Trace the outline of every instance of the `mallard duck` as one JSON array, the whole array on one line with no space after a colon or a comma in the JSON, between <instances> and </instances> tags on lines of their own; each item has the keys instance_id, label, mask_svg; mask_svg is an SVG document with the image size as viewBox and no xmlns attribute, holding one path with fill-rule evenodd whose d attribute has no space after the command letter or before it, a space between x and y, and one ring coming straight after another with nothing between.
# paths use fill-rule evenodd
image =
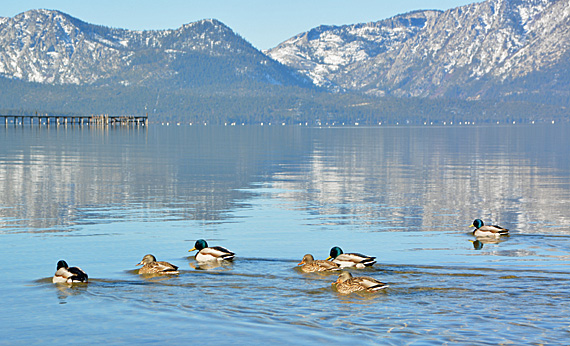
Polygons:
<instances>
[{"instance_id":1,"label":"mallard duck","mask_svg":"<svg viewBox=\"0 0 570 346\"><path fill-rule=\"evenodd\" d=\"M479 219L475 219L470 227L475 227L476 229L472 233L477 237L498 237L502 235L508 235L509 230L497 225L485 226L482 220Z\"/></svg>"},{"instance_id":2,"label":"mallard duck","mask_svg":"<svg viewBox=\"0 0 570 346\"><path fill-rule=\"evenodd\" d=\"M370 277L353 277L350 272L345 271L340 274L338 278L335 282L337 291L342 294L346 294L359 291L365 291L372 292L380 290L388 287L388 285Z\"/></svg>"},{"instance_id":3,"label":"mallard duck","mask_svg":"<svg viewBox=\"0 0 570 346\"><path fill-rule=\"evenodd\" d=\"M148 254L143 257L140 263L136 264L136 266L143 265L139 270L138 274L165 274L174 275L179 274L178 267L167 262L163 261L156 261L156 258L152 254Z\"/></svg>"},{"instance_id":4,"label":"mallard duck","mask_svg":"<svg viewBox=\"0 0 570 346\"><path fill-rule=\"evenodd\" d=\"M57 262L57 268L52 280L53 283L74 283L83 282L88 283L88 276L83 270L78 267L69 267L65 260L61 260Z\"/></svg>"},{"instance_id":5,"label":"mallard duck","mask_svg":"<svg viewBox=\"0 0 570 346\"><path fill-rule=\"evenodd\" d=\"M221 246L209 247L206 241L202 239L200 239L195 242L194 248L190 249L189 252L196 250L198 250L198 252L195 256L196 261L200 262L204 262L216 260L218 261L227 260L233 260L235 256L235 253Z\"/></svg>"},{"instance_id":6,"label":"mallard duck","mask_svg":"<svg viewBox=\"0 0 570 346\"><path fill-rule=\"evenodd\" d=\"M310 254L306 254L298 265L300 265L303 272L317 272L328 271L339 270L340 266L333 262L322 260L314 260L314 257Z\"/></svg>"},{"instance_id":7,"label":"mallard duck","mask_svg":"<svg viewBox=\"0 0 570 346\"><path fill-rule=\"evenodd\" d=\"M344 253L340 247L336 246L330 249L330 256L326 259L338 264L341 268L350 267L355 267L361 269L367 266L371 266L376 263L375 258L370 256L363 255L359 253Z\"/></svg>"}]
</instances>

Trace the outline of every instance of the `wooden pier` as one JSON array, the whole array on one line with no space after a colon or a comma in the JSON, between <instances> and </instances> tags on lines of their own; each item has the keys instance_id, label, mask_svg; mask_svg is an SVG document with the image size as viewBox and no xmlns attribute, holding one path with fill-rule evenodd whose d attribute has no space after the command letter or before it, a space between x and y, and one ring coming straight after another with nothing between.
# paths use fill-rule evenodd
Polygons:
<instances>
[{"instance_id":1,"label":"wooden pier","mask_svg":"<svg viewBox=\"0 0 570 346\"><path fill-rule=\"evenodd\" d=\"M0 115L0 124L3 119L5 124L7 127L10 123L16 125L23 125L27 124L32 125L36 124L40 126L44 125L48 126L53 125L98 125L102 126L113 125L125 125L148 126L148 116L141 116L125 115L121 116L109 115L93 115L89 116L67 115L44 115L36 114L34 115Z\"/></svg>"}]
</instances>

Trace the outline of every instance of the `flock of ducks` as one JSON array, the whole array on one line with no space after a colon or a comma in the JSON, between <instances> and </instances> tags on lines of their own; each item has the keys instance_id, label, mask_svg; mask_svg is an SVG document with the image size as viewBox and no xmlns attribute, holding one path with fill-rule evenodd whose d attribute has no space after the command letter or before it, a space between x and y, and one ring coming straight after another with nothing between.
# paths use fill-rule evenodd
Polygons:
<instances>
[{"instance_id":1,"label":"flock of ducks","mask_svg":"<svg viewBox=\"0 0 570 346\"><path fill-rule=\"evenodd\" d=\"M375 257L365 255L358 253L344 253L340 247L336 246L330 249L329 257L325 260L315 260L311 254L304 255L299 265L301 270L306 273L339 271L345 268L354 268L361 269L372 266L376 263ZM344 294L361 291L374 292L388 287L388 285L373 278L365 276L355 277L348 271L342 271L334 283L338 292ZM196 262L229 261L234 259L235 253L221 246L209 247L205 240L200 239L195 242L195 246L188 252L198 251L195 256ZM137 266L143 266L138 270L138 274L179 275L178 267L165 261L157 261L153 255L147 253ZM52 280L53 283L64 283L68 284L88 282L88 275L78 267L70 267L63 259L57 262L57 268ZM472 234L479 238L498 238L504 235L508 235L509 230L497 225L485 226L482 220L476 219L470 227L476 227Z\"/></svg>"}]
</instances>

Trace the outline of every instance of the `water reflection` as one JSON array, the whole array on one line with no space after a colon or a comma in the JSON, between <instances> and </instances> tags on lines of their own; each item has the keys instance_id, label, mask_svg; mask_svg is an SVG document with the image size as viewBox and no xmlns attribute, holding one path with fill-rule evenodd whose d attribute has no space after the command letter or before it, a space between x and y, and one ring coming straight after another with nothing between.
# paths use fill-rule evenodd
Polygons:
<instances>
[{"instance_id":1,"label":"water reflection","mask_svg":"<svg viewBox=\"0 0 570 346\"><path fill-rule=\"evenodd\" d=\"M568 146L568 140L552 135L549 140L559 140L549 153L544 152L544 144L534 147L518 143L537 140L529 134L535 129L507 129L515 142L514 149L504 150L504 142L485 141L484 137L503 136L500 130L489 128L488 133L476 132L474 137L466 130L421 129L359 130L339 131L315 138L313 151L309 161L288 176L281 171L274 178L276 188L283 192L277 197L299 201L307 201L307 211L314 215L313 221L327 227L323 221L342 217L342 225L354 224L367 229L381 228L400 229L436 229L458 226L449 222L449 215L458 215L461 220L482 217L494 220L512 220L515 232L530 232L529 223L568 224L570 220L565 212L566 203L556 204L549 203L555 199L567 200L569 183L565 177L563 185L547 183L552 180L561 181L550 165L566 167L569 161L561 153L561 147ZM550 157L551 163L545 167L536 164L545 161L545 155Z\"/></svg>"},{"instance_id":2,"label":"water reflection","mask_svg":"<svg viewBox=\"0 0 570 346\"><path fill-rule=\"evenodd\" d=\"M73 296L77 296L83 294L87 291L88 284L84 283L80 284L65 284L59 283L57 284L53 284L56 289L57 295L58 301L59 299L59 304L66 304L69 297Z\"/></svg>"},{"instance_id":3,"label":"water reflection","mask_svg":"<svg viewBox=\"0 0 570 346\"><path fill-rule=\"evenodd\" d=\"M567 213L570 200L570 167L567 152L569 137L559 128L543 132L541 128L449 128L312 129L287 127L283 128L155 128L144 131L57 131L53 129L0 129L0 235L3 255L19 265L20 271L0 268L7 316L19 323L11 323L6 343L32 343L37 340L64 341L71 334L45 335L63 323L74 326L73 332L87 333L93 343L147 342L180 344L214 335L229 336L238 344L258 340L280 344L372 343L491 343L555 343L567 336L570 226ZM379 263L357 272L390 284L383 294L341 296L331 287L338 274L304 274L295 266L306 252L324 260L334 245L376 256ZM59 287L44 281L30 287L26 280L52 273L52 262L60 258L72 258L96 278L84 287ZM219 267L202 267L186 252L198 238L218 241L239 253L235 261ZM149 252L184 269L176 276L146 278L132 269L140 254ZM467 227L474 218L488 219L511 229L512 236L490 240L475 239ZM93 322L108 332L104 335L91 331ZM467 240L480 241L482 247L477 251ZM175 332L154 334L156 326Z\"/></svg>"},{"instance_id":4,"label":"water reflection","mask_svg":"<svg viewBox=\"0 0 570 346\"><path fill-rule=\"evenodd\" d=\"M215 269L222 270L231 270L233 266L233 262L231 261L216 261L218 260L201 262L195 261L195 260L194 256L191 257L191 262L189 262L190 269L191 268L192 268L196 270L211 270Z\"/></svg>"},{"instance_id":5,"label":"water reflection","mask_svg":"<svg viewBox=\"0 0 570 346\"><path fill-rule=\"evenodd\" d=\"M560 170L567 169L570 161L561 148L568 147L568 137L544 132L544 141L537 139L538 126L525 128L391 129L308 129L290 128L268 129L248 128L233 129L223 128L132 129L126 134L122 131L64 131L40 128L2 129L4 144L0 150L0 228L8 231L22 228L47 229L56 226L69 227L87 222L135 218L143 220L225 220L237 209L250 207L246 202L255 197L256 189L251 187L262 182L270 182L274 199L295 201L294 207L306 210L311 224L325 226L353 226L372 231L420 229L431 230L457 226L456 221L482 218L504 223L515 232L529 233L537 225L548 227L547 232L565 232L551 225L570 225L567 200L570 183L567 175L558 175ZM501 141L487 141L486 138L501 138Z\"/></svg>"},{"instance_id":6,"label":"water reflection","mask_svg":"<svg viewBox=\"0 0 570 346\"><path fill-rule=\"evenodd\" d=\"M483 247L484 243L481 241L477 239L475 240L469 240L472 242L474 250L481 250Z\"/></svg>"}]
</instances>

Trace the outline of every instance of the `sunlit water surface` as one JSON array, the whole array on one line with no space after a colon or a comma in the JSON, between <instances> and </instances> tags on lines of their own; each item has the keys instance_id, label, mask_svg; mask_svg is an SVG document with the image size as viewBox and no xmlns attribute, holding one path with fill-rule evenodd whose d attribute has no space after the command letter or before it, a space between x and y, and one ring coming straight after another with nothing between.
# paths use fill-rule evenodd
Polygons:
<instances>
[{"instance_id":1,"label":"sunlit water surface","mask_svg":"<svg viewBox=\"0 0 570 346\"><path fill-rule=\"evenodd\" d=\"M0 214L1 286L0 344L135 344L144 343L193 344L197 343L244 344L489 344L565 344L570 338L570 139L568 125L498 127L316 128L292 127L181 127L118 128L1 126L0 130ZM381 293L341 295L331 285L337 275L303 274L296 266L306 252L324 260L333 246L378 257L376 266L352 274L371 276L391 285ZM188 251L200 237L214 245L222 245L238 253L234 263L214 268L200 268ZM147 252L181 267L180 275L169 278L146 278L138 276L135 266ZM474 249L469 226L476 217L511 229L510 236ZM70 287L54 285L50 282L59 258L86 270L91 283Z\"/></svg>"}]
</instances>

